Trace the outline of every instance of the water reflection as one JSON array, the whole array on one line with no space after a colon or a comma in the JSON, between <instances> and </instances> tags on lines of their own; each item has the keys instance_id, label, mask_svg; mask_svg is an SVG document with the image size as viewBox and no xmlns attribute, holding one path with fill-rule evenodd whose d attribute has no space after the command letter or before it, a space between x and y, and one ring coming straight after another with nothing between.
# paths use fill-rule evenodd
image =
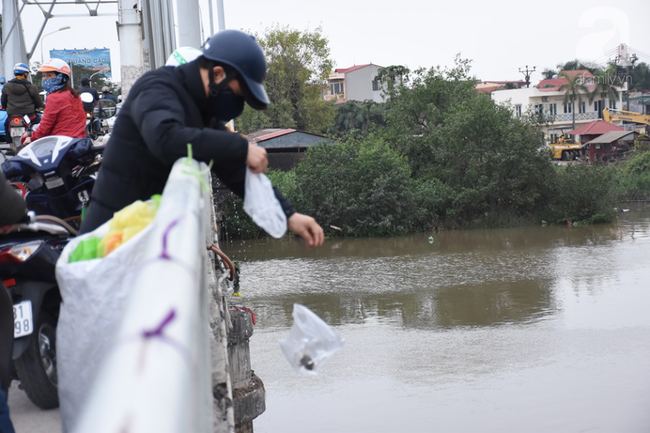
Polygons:
<instances>
[{"instance_id":1,"label":"water reflection","mask_svg":"<svg viewBox=\"0 0 650 433\"><path fill-rule=\"evenodd\" d=\"M650 222L645 211L623 214L618 224L576 227L571 229L563 226L534 227L498 230L451 231L435 235L433 245L428 242L428 234L393 238L357 239L329 239L322 249L307 250L299 240L252 242L232 242L224 245L224 250L241 265L241 289L245 296L244 301L255 309L262 327L284 327L290 324L293 302L305 304L333 325L385 322L409 328L425 328L467 326L493 326L502 324L532 322L556 313L559 307L554 297L554 288L559 284L570 284L576 292L602 290L618 272L634 260L623 252L613 254L619 244L630 240L647 241Z\"/></svg>"}]
</instances>

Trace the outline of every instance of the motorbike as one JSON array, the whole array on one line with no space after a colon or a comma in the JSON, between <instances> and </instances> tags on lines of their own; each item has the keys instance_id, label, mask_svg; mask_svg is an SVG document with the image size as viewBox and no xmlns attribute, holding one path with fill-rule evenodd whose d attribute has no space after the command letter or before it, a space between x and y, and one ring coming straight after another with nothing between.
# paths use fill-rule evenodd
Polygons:
<instances>
[{"instance_id":1,"label":"motorbike","mask_svg":"<svg viewBox=\"0 0 650 433\"><path fill-rule=\"evenodd\" d=\"M15 185L22 185L27 192L25 199L31 216L28 221L16 227L11 233L0 236L0 280L9 291L12 301L14 313L14 339L12 356L22 387L35 405L44 409L58 407L55 333L61 300L55 277L55 265L60 253L72 236L76 235L81 221L81 215L88 202L99 166L104 145L96 146L90 138L73 138L61 136L50 136L36 140L24 148L15 156L7 160L0 165L8 180Z\"/></svg>"},{"instance_id":2,"label":"motorbike","mask_svg":"<svg viewBox=\"0 0 650 433\"><path fill-rule=\"evenodd\" d=\"M28 115L12 115L9 119L9 132L5 131L11 138L9 153L16 156L23 147L21 140L22 136L27 132L31 132L38 123L39 122L35 114L32 118Z\"/></svg>"},{"instance_id":3,"label":"motorbike","mask_svg":"<svg viewBox=\"0 0 650 433\"><path fill-rule=\"evenodd\" d=\"M56 327L61 300L55 277L55 265L61 251L76 232L70 225L55 217L37 216L33 213L29 222L17 225L10 234L3 235L0 239L0 278L9 295L13 309L13 345L11 356L22 388L33 403L40 408L47 409L58 407L56 356Z\"/></svg>"},{"instance_id":4,"label":"motorbike","mask_svg":"<svg viewBox=\"0 0 650 433\"><path fill-rule=\"evenodd\" d=\"M103 99L99 99L94 104L91 111L86 114L86 136L96 140L101 136L108 134L109 128L108 119L116 115L116 104L112 101ZM81 94L82 102L89 104L93 102L93 97L88 91Z\"/></svg>"}]
</instances>

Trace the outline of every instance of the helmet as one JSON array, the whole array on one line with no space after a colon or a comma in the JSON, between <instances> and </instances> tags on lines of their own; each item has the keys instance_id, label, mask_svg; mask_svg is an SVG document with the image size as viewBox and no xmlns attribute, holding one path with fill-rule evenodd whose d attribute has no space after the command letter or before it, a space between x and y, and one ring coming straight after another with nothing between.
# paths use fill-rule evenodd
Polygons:
<instances>
[{"instance_id":1,"label":"helmet","mask_svg":"<svg viewBox=\"0 0 650 433\"><path fill-rule=\"evenodd\" d=\"M14 65L14 75L21 75L25 73L29 73L30 71L29 67L24 63L18 63Z\"/></svg>"},{"instance_id":2,"label":"helmet","mask_svg":"<svg viewBox=\"0 0 650 433\"><path fill-rule=\"evenodd\" d=\"M101 93L110 93L111 91L109 87L108 86L104 86L101 91L103 92Z\"/></svg>"},{"instance_id":3,"label":"helmet","mask_svg":"<svg viewBox=\"0 0 650 433\"><path fill-rule=\"evenodd\" d=\"M216 33L204 43L202 51L204 58L233 68L243 80L242 87L245 99L251 107L259 110L267 108L270 102L267 94L262 84L266 74L266 62L263 50L252 35L236 30L223 30Z\"/></svg>"},{"instance_id":4,"label":"helmet","mask_svg":"<svg viewBox=\"0 0 650 433\"><path fill-rule=\"evenodd\" d=\"M61 73L67 75L69 79L71 75L71 71L70 67L64 60L56 58L51 58L44 63L38 70L38 72L54 72Z\"/></svg>"},{"instance_id":5,"label":"helmet","mask_svg":"<svg viewBox=\"0 0 650 433\"><path fill-rule=\"evenodd\" d=\"M6 83L6 79L5 76L0 76L0 84L4 84Z\"/></svg>"},{"instance_id":6,"label":"helmet","mask_svg":"<svg viewBox=\"0 0 650 433\"><path fill-rule=\"evenodd\" d=\"M169 57L166 62L165 66L178 66L192 61L199 57L203 53L199 49L191 47L178 47Z\"/></svg>"},{"instance_id":7,"label":"helmet","mask_svg":"<svg viewBox=\"0 0 650 433\"><path fill-rule=\"evenodd\" d=\"M80 81L82 86L87 86L89 84L90 80L88 77L84 77L80 79L82 80Z\"/></svg>"}]
</instances>

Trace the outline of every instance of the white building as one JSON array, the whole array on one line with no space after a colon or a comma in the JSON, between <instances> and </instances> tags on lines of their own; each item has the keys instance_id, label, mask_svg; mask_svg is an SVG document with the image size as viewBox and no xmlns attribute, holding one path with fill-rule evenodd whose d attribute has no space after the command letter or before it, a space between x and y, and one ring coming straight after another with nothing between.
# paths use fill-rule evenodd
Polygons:
<instances>
[{"instance_id":1,"label":"white building","mask_svg":"<svg viewBox=\"0 0 650 433\"><path fill-rule=\"evenodd\" d=\"M342 102L349 100L360 101L371 100L378 103L385 102L381 94L381 88L380 84L376 79L380 66L372 64L366 64L364 65L359 65L348 68L337 68L330 76L328 83L328 87L325 91L323 96L325 100L330 100L335 99Z\"/></svg>"},{"instance_id":2,"label":"white building","mask_svg":"<svg viewBox=\"0 0 650 433\"><path fill-rule=\"evenodd\" d=\"M614 87L618 94L618 99L610 99L599 95L590 104L588 93L581 94L581 102L576 101L574 108L571 103L563 104L566 91L561 87L568 83L565 78L544 79L535 87L505 90L498 90L491 93L493 100L498 103L511 103L516 116L520 117L529 110L535 113L542 113L553 122L546 127L542 128L548 140L572 130L573 116L575 110L575 124L576 128L593 121L603 118L602 113L604 108L620 109L623 105L623 93L621 88ZM563 71L569 78L579 74L589 91L593 91L596 79L588 70Z\"/></svg>"}]
</instances>

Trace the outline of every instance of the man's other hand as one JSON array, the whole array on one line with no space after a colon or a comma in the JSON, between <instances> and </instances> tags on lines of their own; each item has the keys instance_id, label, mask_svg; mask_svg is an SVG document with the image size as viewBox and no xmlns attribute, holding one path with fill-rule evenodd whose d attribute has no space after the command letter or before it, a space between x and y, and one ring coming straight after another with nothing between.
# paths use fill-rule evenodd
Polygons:
<instances>
[{"instance_id":1,"label":"man's other hand","mask_svg":"<svg viewBox=\"0 0 650 433\"><path fill-rule=\"evenodd\" d=\"M246 165L250 168L253 173L265 173L267 169L268 164L267 153L265 149L261 147L254 144L249 143L247 159L246 160Z\"/></svg>"},{"instance_id":2,"label":"man's other hand","mask_svg":"<svg viewBox=\"0 0 650 433\"><path fill-rule=\"evenodd\" d=\"M322 227L311 217L303 214L295 213L288 219L288 227L291 231L305 239L307 247L310 248L318 247L322 245L324 240L324 233Z\"/></svg>"}]
</instances>

